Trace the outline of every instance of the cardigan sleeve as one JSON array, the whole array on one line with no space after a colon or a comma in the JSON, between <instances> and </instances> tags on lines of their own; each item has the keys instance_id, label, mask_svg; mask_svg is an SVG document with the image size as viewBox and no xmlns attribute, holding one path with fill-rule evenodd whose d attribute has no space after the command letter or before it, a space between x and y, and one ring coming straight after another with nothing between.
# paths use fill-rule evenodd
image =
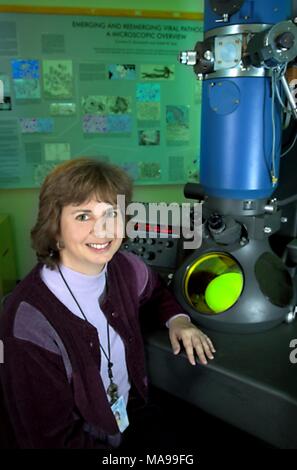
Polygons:
<instances>
[{"instance_id":1,"label":"cardigan sleeve","mask_svg":"<svg viewBox=\"0 0 297 470\"><path fill-rule=\"evenodd\" d=\"M168 288L164 280L160 276L160 275L153 271L151 268L147 267L148 271L148 279L140 300L140 305L145 307L146 310L155 311L157 312L159 322L164 325L173 317L183 313L183 309L180 305L176 300L172 292Z\"/></svg>"}]
</instances>

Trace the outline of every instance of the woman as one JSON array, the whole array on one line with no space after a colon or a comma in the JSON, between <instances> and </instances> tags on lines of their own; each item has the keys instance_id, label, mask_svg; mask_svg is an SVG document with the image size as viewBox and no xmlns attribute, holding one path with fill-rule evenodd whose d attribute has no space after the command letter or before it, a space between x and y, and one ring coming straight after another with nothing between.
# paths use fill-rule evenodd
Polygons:
<instances>
[{"instance_id":1,"label":"woman","mask_svg":"<svg viewBox=\"0 0 297 470\"><path fill-rule=\"evenodd\" d=\"M130 179L120 168L90 159L81 158L67 162L57 167L46 177L40 192L38 219L31 233L33 245L39 262L7 299L1 321L1 336L4 342L5 362L0 368L2 384L9 413L18 445L23 448L111 448L119 446L124 432L128 424L127 405L134 397L145 402L147 395L147 379L145 371L144 350L138 318L139 309L150 304L152 315L157 315L161 323L167 323L173 352L178 355L181 340L191 364L195 365L194 352L198 354L200 361L206 363L206 357L213 358L214 349L210 340L190 322L157 275L136 256L119 250L123 239L124 216L117 205L117 195L124 195L127 203L131 200L132 190Z\"/></svg>"}]
</instances>

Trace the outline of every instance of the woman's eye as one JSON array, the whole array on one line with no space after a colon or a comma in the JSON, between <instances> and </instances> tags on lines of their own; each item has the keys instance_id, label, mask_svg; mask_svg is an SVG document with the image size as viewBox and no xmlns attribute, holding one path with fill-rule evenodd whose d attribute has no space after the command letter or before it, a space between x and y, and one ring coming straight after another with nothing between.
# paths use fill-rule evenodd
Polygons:
<instances>
[{"instance_id":1,"label":"woman's eye","mask_svg":"<svg viewBox=\"0 0 297 470\"><path fill-rule=\"evenodd\" d=\"M85 221L89 220L89 215L87 214L81 214L77 216L76 219L77 220L81 221Z\"/></svg>"},{"instance_id":2,"label":"woman's eye","mask_svg":"<svg viewBox=\"0 0 297 470\"><path fill-rule=\"evenodd\" d=\"M106 211L106 215L107 217L116 218L118 214L116 209L108 209L110 210Z\"/></svg>"}]
</instances>

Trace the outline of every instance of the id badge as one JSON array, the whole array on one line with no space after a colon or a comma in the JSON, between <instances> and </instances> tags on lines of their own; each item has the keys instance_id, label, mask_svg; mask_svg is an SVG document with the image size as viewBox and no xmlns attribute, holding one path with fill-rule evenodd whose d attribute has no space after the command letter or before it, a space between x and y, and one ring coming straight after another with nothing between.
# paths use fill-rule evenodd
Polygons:
<instances>
[{"instance_id":1,"label":"id badge","mask_svg":"<svg viewBox=\"0 0 297 470\"><path fill-rule=\"evenodd\" d=\"M125 402L123 396L120 396L116 401L111 407L113 413L115 417L117 424L119 428L120 432L122 432L128 427L129 423L126 407Z\"/></svg>"}]
</instances>

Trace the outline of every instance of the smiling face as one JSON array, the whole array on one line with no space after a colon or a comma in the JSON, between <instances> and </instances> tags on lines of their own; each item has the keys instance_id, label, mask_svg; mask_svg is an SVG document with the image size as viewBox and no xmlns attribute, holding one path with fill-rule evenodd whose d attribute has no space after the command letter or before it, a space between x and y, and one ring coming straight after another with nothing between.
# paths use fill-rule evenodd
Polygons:
<instances>
[{"instance_id":1,"label":"smiling face","mask_svg":"<svg viewBox=\"0 0 297 470\"><path fill-rule=\"evenodd\" d=\"M106 262L110 261L121 245L123 237L123 219L119 208L108 203L100 202L94 197L84 203L77 205L71 204L63 207L60 222L60 235L58 238L61 242L60 259L63 265L83 274L94 275L98 274L103 268Z\"/></svg>"}]
</instances>

